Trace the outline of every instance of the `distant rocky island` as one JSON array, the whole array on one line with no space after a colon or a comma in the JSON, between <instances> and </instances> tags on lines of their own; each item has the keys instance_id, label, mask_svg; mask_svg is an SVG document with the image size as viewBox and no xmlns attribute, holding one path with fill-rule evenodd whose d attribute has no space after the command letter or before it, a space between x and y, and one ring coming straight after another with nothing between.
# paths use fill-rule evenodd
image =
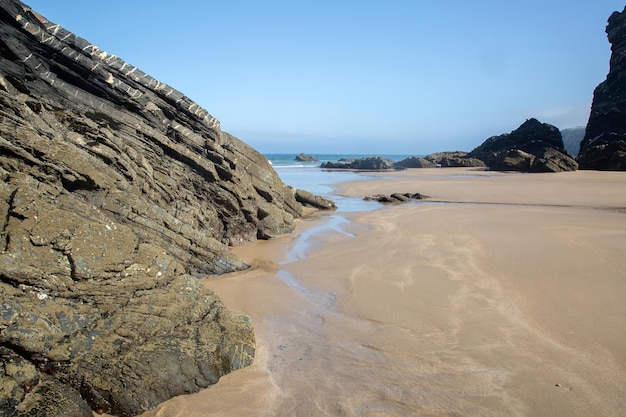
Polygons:
<instances>
[{"instance_id":1,"label":"distant rocky island","mask_svg":"<svg viewBox=\"0 0 626 417\"><path fill-rule=\"evenodd\" d=\"M300 153L294 158L296 161L305 162L315 162L320 160L316 157L316 156L304 154L305 153Z\"/></svg>"},{"instance_id":2,"label":"distant rocky island","mask_svg":"<svg viewBox=\"0 0 626 417\"><path fill-rule=\"evenodd\" d=\"M284 185L265 157L235 137L221 130L219 121L185 95L49 21L17 0L0 1L0 214L1 222L0 257L0 380L0 416L92 416L92 410L123 416L137 415L174 396L195 392L216 382L222 375L250 364L255 354L254 334L249 317L229 311L214 294L199 283L198 278L246 269L247 265L231 253L230 247L291 232L305 205L333 209L332 201Z\"/></svg>"}]
</instances>

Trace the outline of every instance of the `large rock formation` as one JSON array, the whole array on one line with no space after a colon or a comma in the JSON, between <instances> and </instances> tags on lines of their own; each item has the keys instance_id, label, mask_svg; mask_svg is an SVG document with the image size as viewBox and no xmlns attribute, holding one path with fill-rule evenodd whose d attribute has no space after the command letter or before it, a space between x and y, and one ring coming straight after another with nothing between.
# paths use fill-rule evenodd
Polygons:
<instances>
[{"instance_id":1,"label":"large rock formation","mask_svg":"<svg viewBox=\"0 0 626 417\"><path fill-rule=\"evenodd\" d=\"M404 169L405 168L432 168L437 167L435 163L423 157L414 156L410 156L394 163L395 167Z\"/></svg>"},{"instance_id":2,"label":"large rock formation","mask_svg":"<svg viewBox=\"0 0 626 417\"><path fill-rule=\"evenodd\" d=\"M265 158L238 139L221 131L218 120L179 92L47 20L16 0L0 0L0 273L0 415L62 415L52 409L60 407L69 415L88 415L89 408L124 416L138 414L173 396L193 392L216 382L220 376L252 362L255 345L249 318L228 311L216 296L197 282L200 277L244 269L246 264L232 255L228 247L289 232L302 210L293 190L282 183Z\"/></svg>"},{"instance_id":3,"label":"large rock formation","mask_svg":"<svg viewBox=\"0 0 626 417\"><path fill-rule=\"evenodd\" d=\"M611 47L610 69L605 81L595 88L591 112L585 135L578 154L578 162L581 169L610 170L626 170L626 7L622 13L616 12L610 16L606 30Z\"/></svg>"},{"instance_id":4,"label":"large rock formation","mask_svg":"<svg viewBox=\"0 0 626 417\"><path fill-rule=\"evenodd\" d=\"M449 151L447 152L440 152L427 155L423 157L411 156L399 161L395 162L394 166L399 169L410 168L457 167L469 167L484 168L485 166L484 162L478 159L468 157L468 152L458 151Z\"/></svg>"},{"instance_id":5,"label":"large rock formation","mask_svg":"<svg viewBox=\"0 0 626 417\"><path fill-rule=\"evenodd\" d=\"M515 130L509 133L491 137L486 140L479 146L470 152L467 157L481 159L491 170L512 170L528 172L555 172L577 170L577 162L566 153L559 128L546 123L542 123L533 118L527 120Z\"/></svg>"},{"instance_id":6,"label":"large rock formation","mask_svg":"<svg viewBox=\"0 0 626 417\"><path fill-rule=\"evenodd\" d=\"M373 171L397 169L392 161L386 158L378 156L371 157L368 157L355 159L349 162L326 162L321 164L320 167L326 169L340 169L363 170L368 170Z\"/></svg>"},{"instance_id":7,"label":"large rock formation","mask_svg":"<svg viewBox=\"0 0 626 417\"><path fill-rule=\"evenodd\" d=\"M448 167L469 167L484 168L485 164L482 160L469 156L467 152L459 151L449 151L445 152L440 152L427 155L424 158L438 166L443 168Z\"/></svg>"},{"instance_id":8,"label":"large rock formation","mask_svg":"<svg viewBox=\"0 0 626 417\"><path fill-rule=\"evenodd\" d=\"M552 172L575 171L578 165L574 159L552 148L541 148L536 155L517 149L512 149L499 152L494 160L490 163L490 169L496 171L514 171L538 173L541 172Z\"/></svg>"}]
</instances>

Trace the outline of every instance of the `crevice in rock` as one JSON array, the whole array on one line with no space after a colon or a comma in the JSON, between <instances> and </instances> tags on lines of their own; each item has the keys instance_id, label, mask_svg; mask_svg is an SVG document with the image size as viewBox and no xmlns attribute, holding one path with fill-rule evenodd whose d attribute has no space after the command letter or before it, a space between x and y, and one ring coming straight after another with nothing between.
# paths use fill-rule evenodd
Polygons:
<instances>
[{"instance_id":1,"label":"crevice in rock","mask_svg":"<svg viewBox=\"0 0 626 417\"><path fill-rule=\"evenodd\" d=\"M185 155L170 147L158 142L156 142L167 156L175 160L179 161L188 166L202 176L205 180L210 182L214 182L218 180L213 172L208 171L207 169L202 166L192 158Z\"/></svg>"},{"instance_id":2,"label":"crevice in rock","mask_svg":"<svg viewBox=\"0 0 626 417\"><path fill-rule=\"evenodd\" d=\"M41 364L46 363L47 365L47 360L42 355L35 352L28 351L27 349L22 346L13 343L9 341L5 341L1 343L0 342L0 346L5 348L9 350L38 367L41 368ZM0 353L0 357L2 356Z\"/></svg>"},{"instance_id":3,"label":"crevice in rock","mask_svg":"<svg viewBox=\"0 0 626 417\"><path fill-rule=\"evenodd\" d=\"M108 128L114 130L120 130L122 125L122 124L111 116L107 114L101 112L93 111L87 111L84 115L88 118L99 124L100 126Z\"/></svg>"},{"instance_id":4,"label":"crevice in rock","mask_svg":"<svg viewBox=\"0 0 626 417\"><path fill-rule=\"evenodd\" d=\"M9 237L6 229L8 225L14 205L14 199L17 192L17 188L10 193L9 197L6 202L8 206L6 213L3 217L1 226L0 237L0 244L2 251L6 251L8 247L9 241Z\"/></svg>"},{"instance_id":5,"label":"crevice in rock","mask_svg":"<svg viewBox=\"0 0 626 417\"><path fill-rule=\"evenodd\" d=\"M270 203L273 201L273 197L271 193L256 186L254 186L255 191L269 203Z\"/></svg>"},{"instance_id":6,"label":"crevice in rock","mask_svg":"<svg viewBox=\"0 0 626 417\"><path fill-rule=\"evenodd\" d=\"M70 253L66 254L65 255L67 260L70 268L70 278L74 281L79 281L80 279L78 276L77 267L74 260Z\"/></svg>"},{"instance_id":7,"label":"crevice in rock","mask_svg":"<svg viewBox=\"0 0 626 417\"><path fill-rule=\"evenodd\" d=\"M63 173L61 176L61 181L63 186L66 190L70 192L74 192L80 190L85 190L94 191L99 189L99 188L95 181L91 178L83 176L78 177L71 173Z\"/></svg>"},{"instance_id":8,"label":"crevice in rock","mask_svg":"<svg viewBox=\"0 0 626 417\"><path fill-rule=\"evenodd\" d=\"M1 137L0 138L0 148L5 156L10 157L12 156L24 162L30 166L40 165L41 161L37 160L34 156L30 154L23 149L14 145L8 141Z\"/></svg>"},{"instance_id":9,"label":"crevice in rock","mask_svg":"<svg viewBox=\"0 0 626 417\"><path fill-rule=\"evenodd\" d=\"M221 180L227 181L231 180L234 176L232 172L227 169L219 164L215 164L214 166Z\"/></svg>"}]
</instances>

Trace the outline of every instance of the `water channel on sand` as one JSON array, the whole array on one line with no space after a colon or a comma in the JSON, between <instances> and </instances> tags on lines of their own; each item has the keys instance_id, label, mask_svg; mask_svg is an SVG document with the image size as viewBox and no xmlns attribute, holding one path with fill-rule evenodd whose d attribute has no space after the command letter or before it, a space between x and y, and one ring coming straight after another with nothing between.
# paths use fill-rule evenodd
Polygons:
<instances>
[{"instance_id":1,"label":"water channel on sand","mask_svg":"<svg viewBox=\"0 0 626 417\"><path fill-rule=\"evenodd\" d=\"M225 376L219 383L197 394L175 398L146 415L173 416L393 416L404 415L431 416L475 415L488 416L603 416L626 415L626 342L620 329L626 328L625 280L626 222L621 208L626 207L625 177L616 174L494 175L487 177L466 170L450 178L433 169L373 181L349 183L341 192L353 196L395 192L421 192L441 201L458 201L464 204L411 204L390 206L367 212L336 212L302 220L294 234L236 249L238 255L254 266L251 270L205 281L207 286L217 292L229 308L251 315L255 326L258 350L254 365ZM470 204L470 199L493 204Z\"/></svg>"}]
</instances>

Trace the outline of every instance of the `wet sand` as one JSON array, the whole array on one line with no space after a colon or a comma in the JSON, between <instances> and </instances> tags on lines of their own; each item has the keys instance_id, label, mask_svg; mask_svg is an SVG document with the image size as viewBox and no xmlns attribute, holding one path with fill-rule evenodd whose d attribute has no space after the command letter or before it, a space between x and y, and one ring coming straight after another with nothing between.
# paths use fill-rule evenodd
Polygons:
<instances>
[{"instance_id":1,"label":"wet sand","mask_svg":"<svg viewBox=\"0 0 626 417\"><path fill-rule=\"evenodd\" d=\"M250 270L204 281L231 308L252 316L258 344L255 364L221 378L219 383L197 394L174 398L143 416L626 416L626 173L579 172L554 174L509 174L459 169L419 169L374 175L381 178L345 183L338 193L358 197L377 193L418 192L432 197L424 202L390 205L375 211L319 215L300 221L294 234L236 249L236 253L255 267Z\"/></svg>"}]
</instances>

